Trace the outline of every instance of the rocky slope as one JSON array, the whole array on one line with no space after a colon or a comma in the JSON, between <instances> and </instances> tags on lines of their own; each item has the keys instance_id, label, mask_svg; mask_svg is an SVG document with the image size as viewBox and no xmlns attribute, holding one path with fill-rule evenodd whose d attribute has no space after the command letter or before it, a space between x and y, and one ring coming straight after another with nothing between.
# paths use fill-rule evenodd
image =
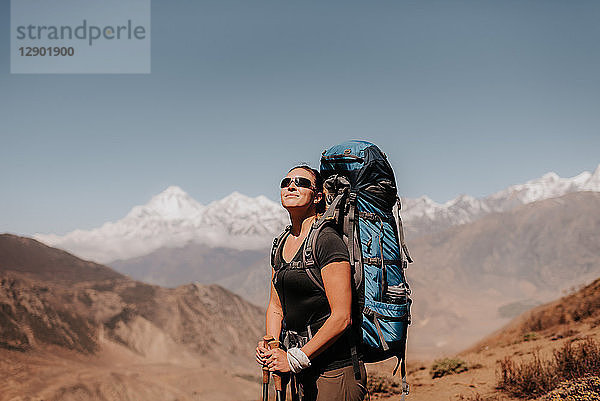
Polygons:
<instances>
[{"instance_id":1,"label":"rocky slope","mask_svg":"<svg viewBox=\"0 0 600 401\"><path fill-rule=\"evenodd\" d=\"M257 340L264 330L264 311L217 285L206 286L193 284L167 289L134 281L105 267L80 260L62 251L45 246L34 240L10 235L0 235L0 353L3 357L12 358L25 369L34 369L26 361L32 358L45 367L50 387L52 370L47 370L47 365L61 365L60 359L49 355L64 354L66 358L75 358L88 369L100 359L110 370L112 358L121 355L130 355L121 365L134 361L141 370L164 364L173 375L183 374L181 369L200 369L204 374L215 377L219 373L235 382L233 374L250 376L255 369L253 355ZM21 384L20 391L47 395L47 399L70 399L78 390L78 382L73 380L72 371L59 379L71 383L55 391L43 386L38 388L34 376ZM104 388L104 397L114 389L105 376L97 385ZM170 394L161 383L152 385L163 389L155 394ZM9 375L0 381L0 389L10 379ZM193 391L205 391L196 384ZM53 362L44 365L45 357ZM16 388L7 386L13 393ZM252 381L250 387L258 385ZM95 378L100 372L94 371Z\"/></svg>"},{"instance_id":2,"label":"rocky slope","mask_svg":"<svg viewBox=\"0 0 600 401\"><path fill-rule=\"evenodd\" d=\"M31 239L8 234L0 234L0 271L10 271L22 273L23 275L45 281L49 281L65 285L88 281L122 280L126 277L107 267L93 262L83 260L67 252L57 249L53 249L42 243Z\"/></svg>"}]
</instances>

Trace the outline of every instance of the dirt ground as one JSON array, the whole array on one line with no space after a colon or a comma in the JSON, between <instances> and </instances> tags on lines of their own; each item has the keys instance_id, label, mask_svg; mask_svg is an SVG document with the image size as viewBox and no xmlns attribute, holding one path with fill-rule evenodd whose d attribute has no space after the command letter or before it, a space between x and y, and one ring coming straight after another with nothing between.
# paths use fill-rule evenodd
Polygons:
<instances>
[{"instance_id":1,"label":"dirt ground","mask_svg":"<svg viewBox=\"0 0 600 401\"><path fill-rule=\"evenodd\" d=\"M45 352L28 353L0 350L0 401L87 401L92 400L121 401L191 401L204 400L208 401L253 400L261 391L257 375L249 374L247 369L238 369L234 367L214 366L206 362L189 360L163 362L149 361L134 354L116 345L106 348L97 356L87 356L57 348L48 348Z\"/></svg>"},{"instance_id":2,"label":"dirt ground","mask_svg":"<svg viewBox=\"0 0 600 401\"><path fill-rule=\"evenodd\" d=\"M517 339L512 343L499 344L470 350L451 357L463 359L470 367L468 371L432 379L429 371L434 361L408 361L408 381L411 389L406 401L465 401L473 399L478 393L483 400L493 399L495 401L513 401L519 399L510 396L496 388L497 384L497 373L500 361L507 357L511 357L514 361L527 360L531 359L534 351L539 352L542 358L550 358L553 350L560 348L567 340L576 342L590 335L600 342L600 327L592 327L586 323L566 328L560 328L538 336L534 339ZM385 362L384 363L368 365L368 371L371 376L381 376L399 385L400 379L398 374L394 377L390 376L395 363ZM386 400L393 401L400 400L400 395L388 392L372 394L371 400ZM561 338L562 333L568 334ZM398 386L395 390L400 391Z\"/></svg>"}]
</instances>

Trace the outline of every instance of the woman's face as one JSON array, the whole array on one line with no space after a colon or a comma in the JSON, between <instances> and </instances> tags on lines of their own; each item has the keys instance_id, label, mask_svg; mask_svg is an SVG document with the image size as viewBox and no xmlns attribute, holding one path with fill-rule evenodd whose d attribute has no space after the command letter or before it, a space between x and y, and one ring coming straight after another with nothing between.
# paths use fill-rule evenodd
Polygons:
<instances>
[{"instance_id":1,"label":"woman's face","mask_svg":"<svg viewBox=\"0 0 600 401\"><path fill-rule=\"evenodd\" d=\"M315 183L315 177L308 171L302 168L298 168L290 171L286 176L290 178L299 177L303 177L309 179L312 185L312 188L297 187L293 179L289 186L281 188L281 202L283 207L287 209L299 207L306 207L315 201L315 191L314 187Z\"/></svg>"}]
</instances>

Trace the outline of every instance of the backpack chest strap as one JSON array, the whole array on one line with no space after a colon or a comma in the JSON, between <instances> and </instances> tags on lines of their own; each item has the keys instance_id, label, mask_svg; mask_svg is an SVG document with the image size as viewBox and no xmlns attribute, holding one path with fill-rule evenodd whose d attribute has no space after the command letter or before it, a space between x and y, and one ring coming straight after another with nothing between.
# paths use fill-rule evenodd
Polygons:
<instances>
[{"instance_id":1,"label":"backpack chest strap","mask_svg":"<svg viewBox=\"0 0 600 401\"><path fill-rule=\"evenodd\" d=\"M316 229L312 227L302 247L302 259L297 261L285 262L282 256L284 242L291 230L291 226L288 226L284 232L274 241L271 258L272 262L272 266L276 273L274 276L273 283L277 284L277 272L282 269L301 269L305 270L309 279L323 292L326 292L321 278L315 271L318 267L313 254L314 244L321 226Z\"/></svg>"}]
</instances>

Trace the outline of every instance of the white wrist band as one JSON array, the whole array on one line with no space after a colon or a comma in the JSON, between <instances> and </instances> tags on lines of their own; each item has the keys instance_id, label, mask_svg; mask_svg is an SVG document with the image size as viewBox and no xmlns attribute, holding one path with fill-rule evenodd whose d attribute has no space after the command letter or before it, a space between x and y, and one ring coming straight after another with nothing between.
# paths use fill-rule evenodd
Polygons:
<instances>
[{"instance_id":1,"label":"white wrist band","mask_svg":"<svg viewBox=\"0 0 600 401\"><path fill-rule=\"evenodd\" d=\"M305 353L299 348L290 348L287 352L287 357L290 368L293 373L297 373L306 368L310 367L311 363L309 359Z\"/></svg>"}]
</instances>

